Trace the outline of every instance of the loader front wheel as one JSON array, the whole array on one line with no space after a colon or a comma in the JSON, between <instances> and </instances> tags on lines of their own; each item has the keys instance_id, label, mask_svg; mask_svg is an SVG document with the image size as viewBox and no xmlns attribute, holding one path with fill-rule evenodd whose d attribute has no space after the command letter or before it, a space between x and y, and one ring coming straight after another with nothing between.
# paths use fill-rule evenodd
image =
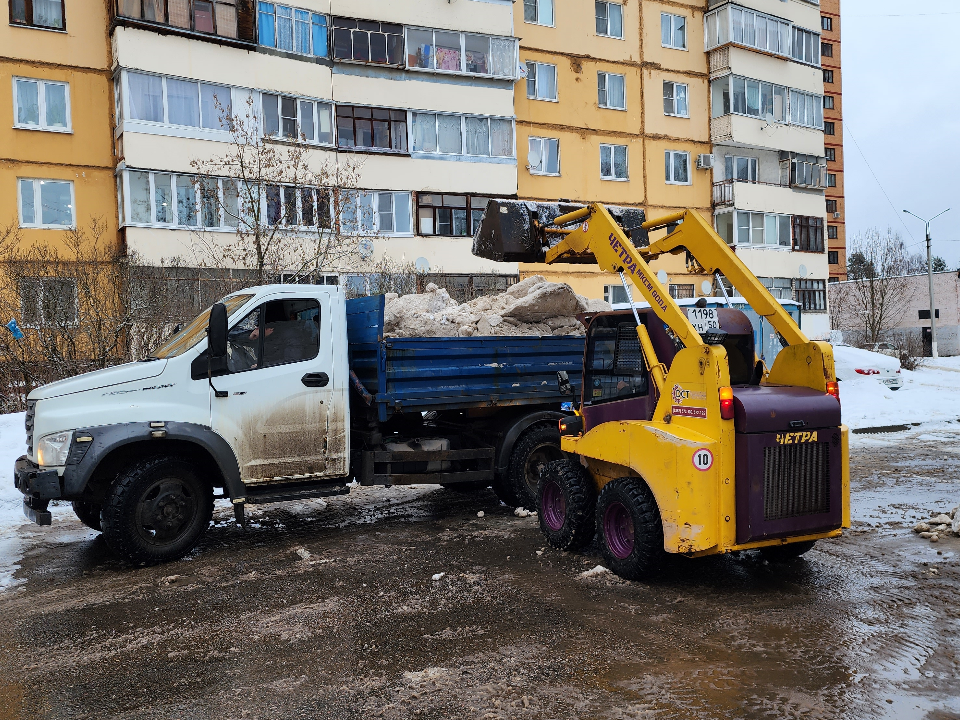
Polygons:
<instances>
[{"instance_id":1,"label":"loader front wheel","mask_svg":"<svg viewBox=\"0 0 960 720\"><path fill-rule=\"evenodd\" d=\"M590 542L594 535L594 514L596 506L596 489L593 479L582 465L568 459L553 460L545 464L540 474L537 496L539 525L550 546L563 550L575 550L583 547Z\"/></svg>"},{"instance_id":2,"label":"loader front wheel","mask_svg":"<svg viewBox=\"0 0 960 720\"><path fill-rule=\"evenodd\" d=\"M600 549L609 569L627 580L638 580L655 575L660 568L665 554L662 522L654 496L644 481L638 478L620 478L609 483L604 487L597 502L596 519L597 533L600 538Z\"/></svg>"}]
</instances>

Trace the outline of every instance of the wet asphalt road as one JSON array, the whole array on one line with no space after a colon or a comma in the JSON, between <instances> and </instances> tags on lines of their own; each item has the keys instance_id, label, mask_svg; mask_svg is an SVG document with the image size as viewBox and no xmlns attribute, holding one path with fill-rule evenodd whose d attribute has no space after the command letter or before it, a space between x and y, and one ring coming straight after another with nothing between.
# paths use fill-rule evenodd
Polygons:
<instances>
[{"instance_id":1,"label":"wet asphalt road","mask_svg":"<svg viewBox=\"0 0 960 720\"><path fill-rule=\"evenodd\" d=\"M112 558L101 539L68 519L35 533L13 589L0 594L0 720L44 718L645 718L960 718L960 537L928 544L907 529L919 518L960 503L960 431L918 431L855 441L852 462L855 527L840 539L823 543L790 567L769 565L754 554L696 560L676 559L656 583L627 583L609 574L580 575L600 562L595 549L568 555L545 547L534 518L517 518L488 492L466 496L436 488L370 489L296 508L265 506L246 535L238 531L223 508L201 547L185 560L158 567L131 570Z\"/></svg>"}]
</instances>

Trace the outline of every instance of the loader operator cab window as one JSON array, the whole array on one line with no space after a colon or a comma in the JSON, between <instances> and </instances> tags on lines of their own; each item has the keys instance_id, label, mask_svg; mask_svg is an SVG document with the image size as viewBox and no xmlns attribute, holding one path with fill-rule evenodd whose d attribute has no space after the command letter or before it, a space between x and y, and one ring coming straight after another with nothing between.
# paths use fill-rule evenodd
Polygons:
<instances>
[{"instance_id":1,"label":"loader operator cab window","mask_svg":"<svg viewBox=\"0 0 960 720\"><path fill-rule=\"evenodd\" d=\"M588 359L584 387L584 404L590 405L648 395L649 387L648 376L634 321L607 327L596 327L591 329L588 347Z\"/></svg>"},{"instance_id":2,"label":"loader operator cab window","mask_svg":"<svg viewBox=\"0 0 960 720\"><path fill-rule=\"evenodd\" d=\"M230 329L228 336L228 370L232 373L309 360L317 357L319 350L319 303L312 299L284 300L269 301L252 311Z\"/></svg>"}]
</instances>

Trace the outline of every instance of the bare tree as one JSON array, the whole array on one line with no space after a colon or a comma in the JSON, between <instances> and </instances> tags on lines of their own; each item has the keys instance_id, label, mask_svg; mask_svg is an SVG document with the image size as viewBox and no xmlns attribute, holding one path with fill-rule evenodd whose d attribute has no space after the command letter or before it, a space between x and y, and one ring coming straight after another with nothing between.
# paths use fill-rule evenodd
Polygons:
<instances>
[{"instance_id":1,"label":"bare tree","mask_svg":"<svg viewBox=\"0 0 960 720\"><path fill-rule=\"evenodd\" d=\"M211 213L217 221L200 225L219 225L219 213L236 233L226 242L223 234L197 230L194 249L196 265L208 268L232 267L252 270L255 284L267 282L284 272L296 279L324 271L340 271L348 268L357 261L362 229L372 226L373 206L366 207L357 188L362 161L356 156L332 154L324 160L322 153L301 143L264 137L261 115L251 98L239 113L226 112L220 104L221 122L231 135L228 149L223 155L193 161L202 212ZM364 238L376 234L363 230Z\"/></svg>"}]
</instances>

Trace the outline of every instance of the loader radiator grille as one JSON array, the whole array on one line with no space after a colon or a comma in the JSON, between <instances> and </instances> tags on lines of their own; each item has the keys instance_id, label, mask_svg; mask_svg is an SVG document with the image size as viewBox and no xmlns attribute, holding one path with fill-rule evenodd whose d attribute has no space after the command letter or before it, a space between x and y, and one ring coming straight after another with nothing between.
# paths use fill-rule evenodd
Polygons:
<instances>
[{"instance_id":1,"label":"loader radiator grille","mask_svg":"<svg viewBox=\"0 0 960 720\"><path fill-rule=\"evenodd\" d=\"M830 508L829 483L829 443L806 443L802 444L768 447L764 449L764 520L769 521L828 512Z\"/></svg>"},{"instance_id":2,"label":"loader radiator grille","mask_svg":"<svg viewBox=\"0 0 960 720\"><path fill-rule=\"evenodd\" d=\"M36 400L27 402L27 408L25 416L25 426L26 436L27 454L30 455L33 450L33 442L34 424L36 408Z\"/></svg>"}]
</instances>

